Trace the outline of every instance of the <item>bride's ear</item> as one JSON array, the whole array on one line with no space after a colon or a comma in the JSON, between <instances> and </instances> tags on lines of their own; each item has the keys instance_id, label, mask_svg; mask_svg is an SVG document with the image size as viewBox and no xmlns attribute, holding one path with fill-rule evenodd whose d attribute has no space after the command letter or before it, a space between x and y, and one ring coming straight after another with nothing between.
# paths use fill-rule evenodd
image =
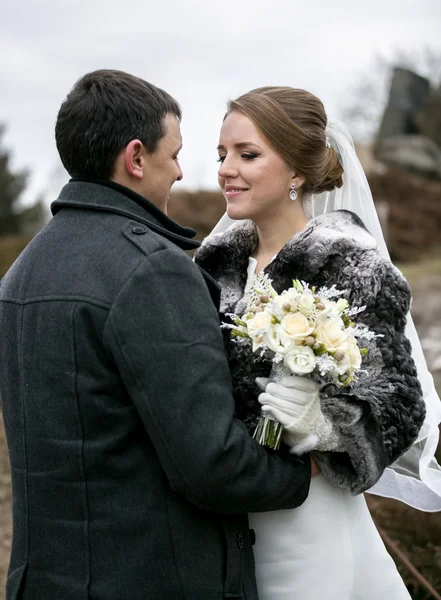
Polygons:
<instances>
[{"instance_id":1,"label":"bride's ear","mask_svg":"<svg viewBox=\"0 0 441 600\"><path fill-rule=\"evenodd\" d=\"M291 184L295 184L295 187L297 190L302 187L305 183L305 177L301 176L294 175L291 180Z\"/></svg>"}]
</instances>

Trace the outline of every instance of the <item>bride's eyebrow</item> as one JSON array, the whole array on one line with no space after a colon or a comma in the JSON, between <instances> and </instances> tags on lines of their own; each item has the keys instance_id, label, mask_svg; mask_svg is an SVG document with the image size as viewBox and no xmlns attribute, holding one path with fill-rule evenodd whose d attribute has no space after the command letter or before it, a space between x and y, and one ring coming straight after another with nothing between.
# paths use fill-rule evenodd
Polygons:
<instances>
[{"instance_id":1,"label":"bride's eyebrow","mask_svg":"<svg viewBox=\"0 0 441 600\"><path fill-rule=\"evenodd\" d=\"M234 145L235 148L240 149L246 147L253 146L257 148L261 148L258 145L252 142L241 142L239 143L234 144ZM217 150L225 150L225 147L222 145L218 145Z\"/></svg>"}]
</instances>

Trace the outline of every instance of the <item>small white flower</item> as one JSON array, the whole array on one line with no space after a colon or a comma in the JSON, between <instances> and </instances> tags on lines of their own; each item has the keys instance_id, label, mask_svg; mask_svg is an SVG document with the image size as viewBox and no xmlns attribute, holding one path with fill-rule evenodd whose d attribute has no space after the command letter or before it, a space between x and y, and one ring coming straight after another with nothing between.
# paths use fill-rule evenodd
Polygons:
<instances>
[{"instance_id":1,"label":"small white flower","mask_svg":"<svg viewBox=\"0 0 441 600\"><path fill-rule=\"evenodd\" d=\"M283 355L294 345L294 342L286 336L283 329L280 324L276 324L271 326L267 332L264 337L263 342L269 349L276 353Z\"/></svg>"},{"instance_id":2,"label":"small white flower","mask_svg":"<svg viewBox=\"0 0 441 600\"><path fill-rule=\"evenodd\" d=\"M274 298L272 298L267 306L267 310L271 315L276 317L280 322L286 314L286 311L284 307L285 301L283 303L279 300L283 297L281 296L277 296Z\"/></svg>"},{"instance_id":3,"label":"small white flower","mask_svg":"<svg viewBox=\"0 0 441 600\"><path fill-rule=\"evenodd\" d=\"M298 301L298 311L309 317L315 307L315 300L313 295L310 290L307 291L310 293L306 293L301 296Z\"/></svg>"},{"instance_id":4,"label":"small white flower","mask_svg":"<svg viewBox=\"0 0 441 600\"><path fill-rule=\"evenodd\" d=\"M287 306L288 304L291 309L291 304L289 296L287 294L283 293L282 295L279 295L274 298L274 302L277 307L284 312L285 312Z\"/></svg>"},{"instance_id":5,"label":"small white flower","mask_svg":"<svg viewBox=\"0 0 441 600\"><path fill-rule=\"evenodd\" d=\"M336 302L332 300L323 299L322 302L324 308L321 313L321 317L327 317L340 318L341 312L343 312L339 309L338 304L338 302Z\"/></svg>"},{"instance_id":6,"label":"small white flower","mask_svg":"<svg viewBox=\"0 0 441 600\"><path fill-rule=\"evenodd\" d=\"M296 289L292 287L282 293L282 295L283 295L292 300L295 300L302 296L302 293L300 292Z\"/></svg>"},{"instance_id":7,"label":"small white flower","mask_svg":"<svg viewBox=\"0 0 441 600\"><path fill-rule=\"evenodd\" d=\"M271 324L272 318L270 314L266 312L262 311L256 313L252 318L246 321L247 332L253 343L253 350L254 352L259 348L263 341L266 332Z\"/></svg>"},{"instance_id":8,"label":"small white flower","mask_svg":"<svg viewBox=\"0 0 441 600\"><path fill-rule=\"evenodd\" d=\"M335 369L338 374L339 375L350 374L351 369L351 365L350 361L349 356L346 352L342 359L337 362L336 364L336 368Z\"/></svg>"}]
</instances>

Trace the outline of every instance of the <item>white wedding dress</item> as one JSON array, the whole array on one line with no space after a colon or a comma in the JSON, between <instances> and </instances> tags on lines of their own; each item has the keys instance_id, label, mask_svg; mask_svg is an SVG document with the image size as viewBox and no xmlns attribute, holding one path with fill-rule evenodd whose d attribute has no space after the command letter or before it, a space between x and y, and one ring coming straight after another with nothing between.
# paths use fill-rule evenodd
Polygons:
<instances>
[{"instance_id":1,"label":"white wedding dress","mask_svg":"<svg viewBox=\"0 0 441 600\"><path fill-rule=\"evenodd\" d=\"M256 575L260 600L412 600L397 570L394 562L387 551L372 519L363 495L354 496L330 483L320 474L312 479L309 495L304 504L297 509L249 514L250 527L256 533L256 542L253 548L256 566ZM252 282L257 262L253 257L249 258L247 289Z\"/></svg>"},{"instance_id":2,"label":"white wedding dress","mask_svg":"<svg viewBox=\"0 0 441 600\"><path fill-rule=\"evenodd\" d=\"M259 600L411 600L410 596L393 562L384 545L371 517L363 495L353 496L348 492L337 488L320 475L312 478L309 496L302 506L289 510L249 514L250 526L257 534L254 549Z\"/></svg>"}]
</instances>

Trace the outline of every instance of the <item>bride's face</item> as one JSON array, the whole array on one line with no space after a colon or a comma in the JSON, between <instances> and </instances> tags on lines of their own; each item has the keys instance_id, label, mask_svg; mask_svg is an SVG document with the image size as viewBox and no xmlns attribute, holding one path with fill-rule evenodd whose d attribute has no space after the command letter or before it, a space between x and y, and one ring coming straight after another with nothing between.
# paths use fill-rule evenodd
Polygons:
<instances>
[{"instance_id":1,"label":"bride's face","mask_svg":"<svg viewBox=\"0 0 441 600\"><path fill-rule=\"evenodd\" d=\"M295 173L287 165L282 156L271 147L263 135L250 119L236 111L232 111L226 118L221 129L218 149L220 166L218 173L218 181L227 203L227 210L228 216L234 219L251 219L255 221L275 214L276 211L283 210L290 203L289 196L290 187Z\"/></svg>"}]
</instances>

